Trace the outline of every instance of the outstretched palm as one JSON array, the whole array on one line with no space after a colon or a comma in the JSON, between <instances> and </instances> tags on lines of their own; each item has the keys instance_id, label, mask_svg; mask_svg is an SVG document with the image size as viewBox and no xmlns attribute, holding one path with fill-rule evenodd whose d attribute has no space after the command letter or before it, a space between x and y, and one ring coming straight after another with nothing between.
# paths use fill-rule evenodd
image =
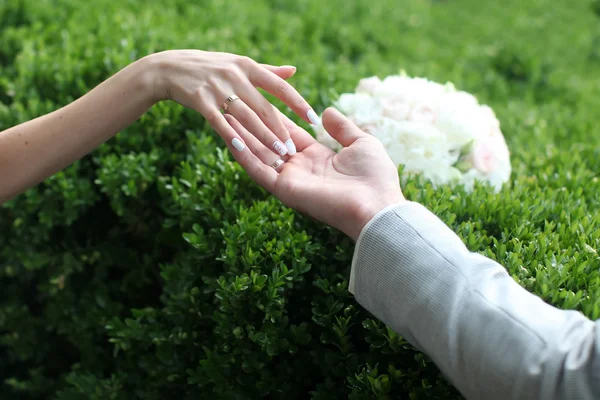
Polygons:
<instances>
[{"instance_id":1,"label":"outstretched palm","mask_svg":"<svg viewBox=\"0 0 600 400\"><path fill-rule=\"evenodd\" d=\"M229 122L246 143L250 150L238 151L232 148L233 155L254 180L281 200L285 204L339 229L356 239L362 228L374 214L386 206L404 200L400 189L398 175L396 168L377 139L359 129L349 120L333 109L328 109L324 115L324 126L330 134L344 146L338 154L317 142L311 135L282 115L287 128L297 145L299 152L278 169L279 173L269 166L278 158L232 118L228 117Z\"/></svg>"}]
</instances>

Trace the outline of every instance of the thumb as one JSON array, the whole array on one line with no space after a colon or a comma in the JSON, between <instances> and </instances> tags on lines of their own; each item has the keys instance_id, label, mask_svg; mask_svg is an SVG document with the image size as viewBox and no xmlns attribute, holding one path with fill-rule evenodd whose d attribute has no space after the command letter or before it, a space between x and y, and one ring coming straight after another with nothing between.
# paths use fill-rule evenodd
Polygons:
<instances>
[{"instance_id":1,"label":"thumb","mask_svg":"<svg viewBox=\"0 0 600 400\"><path fill-rule=\"evenodd\" d=\"M267 64L261 64L264 68L270 71L275 74L281 78L286 80L290 78L295 74L296 70L297 70L295 66L283 65L285 66L275 66Z\"/></svg>"},{"instance_id":2,"label":"thumb","mask_svg":"<svg viewBox=\"0 0 600 400\"><path fill-rule=\"evenodd\" d=\"M348 147L359 138L368 135L355 125L352 121L335 109L330 107L323 112L322 122L325 129L328 133L344 147Z\"/></svg>"}]
</instances>

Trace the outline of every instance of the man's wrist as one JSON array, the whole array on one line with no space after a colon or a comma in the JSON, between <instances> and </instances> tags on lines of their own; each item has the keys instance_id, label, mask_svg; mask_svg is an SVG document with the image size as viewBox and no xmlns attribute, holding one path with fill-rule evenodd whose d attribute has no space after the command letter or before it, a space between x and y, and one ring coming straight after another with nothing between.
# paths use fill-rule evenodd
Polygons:
<instances>
[{"instance_id":1,"label":"man's wrist","mask_svg":"<svg viewBox=\"0 0 600 400\"><path fill-rule=\"evenodd\" d=\"M356 242L365 226L367 225L370 220L387 207L403 203L407 201L401 194L397 195L385 196L365 205L359 207L354 219L347 234Z\"/></svg>"}]
</instances>

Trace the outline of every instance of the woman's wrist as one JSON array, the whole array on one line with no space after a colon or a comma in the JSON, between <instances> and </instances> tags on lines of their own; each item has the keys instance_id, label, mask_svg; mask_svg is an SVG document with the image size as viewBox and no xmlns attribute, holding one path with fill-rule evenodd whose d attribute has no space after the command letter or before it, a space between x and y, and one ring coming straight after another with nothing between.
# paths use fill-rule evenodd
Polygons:
<instances>
[{"instance_id":1,"label":"woman's wrist","mask_svg":"<svg viewBox=\"0 0 600 400\"><path fill-rule=\"evenodd\" d=\"M131 67L136 69L135 74L140 90L152 105L167 99L162 70L161 53L156 53L144 57L134 63Z\"/></svg>"}]
</instances>

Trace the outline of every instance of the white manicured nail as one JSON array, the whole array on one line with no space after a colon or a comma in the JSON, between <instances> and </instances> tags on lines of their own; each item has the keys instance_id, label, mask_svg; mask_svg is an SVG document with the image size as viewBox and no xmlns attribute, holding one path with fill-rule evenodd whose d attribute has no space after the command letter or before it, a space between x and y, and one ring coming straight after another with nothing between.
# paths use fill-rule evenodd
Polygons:
<instances>
[{"instance_id":1,"label":"white manicured nail","mask_svg":"<svg viewBox=\"0 0 600 400\"><path fill-rule=\"evenodd\" d=\"M236 150L241 151L242 151L245 149L245 145L244 144L240 139L236 138L235 137L232 141L232 144Z\"/></svg>"},{"instance_id":2,"label":"white manicured nail","mask_svg":"<svg viewBox=\"0 0 600 400\"><path fill-rule=\"evenodd\" d=\"M288 139L285 143L286 147L288 151L288 155L292 156L293 155L297 153L296 147L292 139Z\"/></svg>"},{"instance_id":3,"label":"white manicured nail","mask_svg":"<svg viewBox=\"0 0 600 400\"><path fill-rule=\"evenodd\" d=\"M286 68L292 68L297 69L295 66L291 65L282 65L279 67Z\"/></svg>"},{"instance_id":4,"label":"white manicured nail","mask_svg":"<svg viewBox=\"0 0 600 400\"><path fill-rule=\"evenodd\" d=\"M310 109L307 113L307 117L311 123L311 124L315 125L319 125L321 124L321 120L320 119L313 109Z\"/></svg>"},{"instance_id":5,"label":"white manicured nail","mask_svg":"<svg viewBox=\"0 0 600 400\"><path fill-rule=\"evenodd\" d=\"M276 141L273 145L273 147L278 154L282 156L287 154L288 152L287 148L286 147L282 142L278 141Z\"/></svg>"}]
</instances>

